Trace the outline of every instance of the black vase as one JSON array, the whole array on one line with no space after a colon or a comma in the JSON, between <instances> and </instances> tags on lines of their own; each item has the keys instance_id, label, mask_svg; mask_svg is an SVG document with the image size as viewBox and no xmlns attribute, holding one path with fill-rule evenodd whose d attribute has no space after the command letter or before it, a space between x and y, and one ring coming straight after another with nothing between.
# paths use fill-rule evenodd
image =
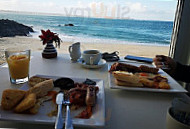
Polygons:
<instances>
[{"instance_id":1,"label":"black vase","mask_svg":"<svg viewBox=\"0 0 190 129\"><path fill-rule=\"evenodd\" d=\"M48 42L46 45L46 46L43 51L42 53L42 57L47 59L56 58L57 56L57 51L52 42Z\"/></svg>"}]
</instances>

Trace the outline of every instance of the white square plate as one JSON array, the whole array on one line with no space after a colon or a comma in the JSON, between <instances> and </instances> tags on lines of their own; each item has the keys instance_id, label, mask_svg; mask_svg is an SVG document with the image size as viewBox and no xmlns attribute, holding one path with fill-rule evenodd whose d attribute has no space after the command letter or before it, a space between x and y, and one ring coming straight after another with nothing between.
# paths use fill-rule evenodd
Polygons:
<instances>
[{"instance_id":1,"label":"white square plate","mask_svg":"<svg viewBox=\"0 0 190 129\"><path fill-rule=\"evenodd\" d=\"M105 124L105 96L104 89L103 80L99 79L91 79L97 83L96 85L99 87L99 91L97 94L97 102L95 106L94 108L93 106L93 114L89 119L73 118L82 111L82 109L78 110L75 111L71 110L71 114L72 120L74 126L90 126L95 127L104 126ZM47 114L51 112L51 111L55 109L55 104L54 104L50 101L44 103L43 104L40 108L39 112L35 115L27 114L17 114L12 111L8 111L2 110L0 107L0 120L17 121L31 123L51 124L54 124L56 119L56 117L49 117ZM74 82L82 83L83 82L87 79L85 78L77 78L69 77L74 80ZM28 86L26 82L21 89L23 90L27 90L28 88ZM50 76L39 75L37 76L49 77L55 79L60 77Z\"/></svg>"},{"instance_id":2,"label":"white square plate","mask_svg":"<svg viewBox=\"0 0 190 129\"><path fill-rule=\"evenodd\" d=\"M185 93L188 91L186 90L178 83L170 76L161 69L159 69L158 73L163 76L167 77L169 85L170 85L171 89L162 89L148 88L144 87L146 88L136 87L131 87L123 86L119 86L115 84L113 75L110 72L108 75L109 83L109 87L115 89L129 90L132 91L141 91L156 92L160 92L175 93ZM140 64L131 63L129 64L136 65L138 66ZM111 65L108 67L108 71L110 69Z\"/></svg>"}]
</instances>

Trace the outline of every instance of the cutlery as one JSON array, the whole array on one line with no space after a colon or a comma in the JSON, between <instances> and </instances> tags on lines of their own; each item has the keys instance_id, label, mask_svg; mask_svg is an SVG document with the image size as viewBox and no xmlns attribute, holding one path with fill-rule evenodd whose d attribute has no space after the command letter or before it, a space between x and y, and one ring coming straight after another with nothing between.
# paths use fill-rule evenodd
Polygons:
<instances>
[{"instance_id":1,"label":"cutlery","mask_svg":"<svg viewBox=\"0 0 190 129\"><path fill-rule=\"evenodd\" d=\"M161 69L166 70L170 70L172 68L168 68L163 61L162 63L161 61L162 65Z\"/></svg>"},{"instance_id":2,"label":"cutlery","mask_svg":"<svg viewBox=\"0 0 190 129\"><path fill-rule=\"evenodd\" d=\"M58 106L58 111L56 120L55 125L55 129L62 129L63 128L63 124L62 111L62 106L64 98L64 94L62 93L58 93L60 94L57 94L56 98L56 102Z\"/></svg>"},{"instance_id":3,"label":"cutlery","mask_svg":"<svg viewBox=\"0 0 190 129\"><path fill-rule=\"evenodd\" d=\"M70 103L69 96L68 94L64 96L64 103L66 106L66 112L65 125L65 129L73 129L72 120L70 116L70 111L69 107Z\"/></svg>"},{"instance_id":4,"label":"cutlery","mask_svg":"<svg viewBox=\"0 0 190 129\"><path fill-rule=\"evenodd\" d=\"M160 69L165 70L170 70L172 68L168 68L163 61L162 63L161 61L162 67L160 67ZM156 67L155 63L152 63L153 66Z\"/></svg>"}]
</instances>

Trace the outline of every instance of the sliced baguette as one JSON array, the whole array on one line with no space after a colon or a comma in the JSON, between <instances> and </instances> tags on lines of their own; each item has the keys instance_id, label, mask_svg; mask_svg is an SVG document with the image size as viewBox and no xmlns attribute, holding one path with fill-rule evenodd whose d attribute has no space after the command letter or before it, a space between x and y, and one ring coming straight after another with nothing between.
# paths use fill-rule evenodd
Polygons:
<instances>
[{"instance_id":1,"label":"sliced baguette","mask_svg":"<svg viewBox=\"0 0 190 129\"><path fill-rule=\"evenodd\" d=\"M135 75L132 73L131 73L124 71L115 71L111 73L113 74L112 75L118 80L130 83L139 83L140 79L139 80L139 76Z\"/></svg>"},{"instance_id":2,"label":"sliced baguette","mask_svg":"<svg viewBox=\"0 0 190 129\"><path fill-rule=\"evenodd\" d=\"M49 79L49 80L44 81L37 84L28 90L27 95L33 93L35 93L37 98L40 98L45 96L46 94L47 96L48 91L52 90L54 86L53 83L53 79Z\"/></svg>"},{"instance_id":3,"label":"sliced baguette","mask_svg":"<svg viewBox=\"0 0 190 129\"><path fill-rule=\"evenodd\" d=\"M44 78L36 76L34 76L30 78L28 82L28 84L31 88L32 87L39 83L50 79L51 78Z\"/></svg>"},{"instance_id":4,"label":"sliced baguette","mask_svg":"<svg viewBox=\"0 0 190 129\"><path fill-rule=\"evenodd\" d=\"M133 83L122 81L115 79L115 84L119 86L133 87L143 87L143 84L141 83Z\"/></svg>"}]
</instances>

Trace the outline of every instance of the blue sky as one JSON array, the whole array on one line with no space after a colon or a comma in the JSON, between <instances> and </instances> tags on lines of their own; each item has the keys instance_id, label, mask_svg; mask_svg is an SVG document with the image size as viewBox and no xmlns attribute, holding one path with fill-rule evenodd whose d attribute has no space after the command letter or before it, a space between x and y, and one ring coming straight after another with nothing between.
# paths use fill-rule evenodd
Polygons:
<instances>
[{"instance_id":1,"label":"blue sky","mask_svg":"<svg viewBox=\"0 0 190 129\"><path fill-rule=\"evenodd\" d=\"M174 19L175 9L176 11L177 0L0 0L0 10L22 11L32 12L47 13L54 13L69 16L82 16L89 17L110 18L131 19L152 20L158 20L171 21Z\"/></svg>"}]
</instances>

